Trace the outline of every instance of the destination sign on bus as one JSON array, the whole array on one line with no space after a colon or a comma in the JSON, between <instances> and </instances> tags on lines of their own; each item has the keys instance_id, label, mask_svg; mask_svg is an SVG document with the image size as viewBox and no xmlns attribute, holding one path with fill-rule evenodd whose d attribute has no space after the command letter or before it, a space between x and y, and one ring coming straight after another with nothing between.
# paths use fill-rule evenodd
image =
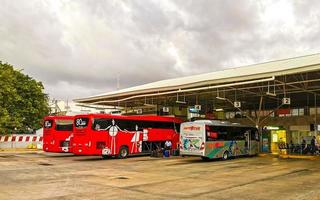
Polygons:
<instances>
[{"instance_id":1,"label":"destination sign on bus","mask_svg":"<svg viewBox=\"0 0 320 200\"><path fill-rule=\"evenodd\" d=\"M53 120L46 120L44 123L44 127L47 128L51 128L52 126Z\"/></svg>"},{"instance_id":2,"label":"destination sign on bus","mask_svg":"<svg viewBox=\"0 0 320 200\"><path fill-rule=\"evenodd\" d=\"M77 118L75 121L75 126L78 128L83 128L87 126L89 119L87 118Z\"/></svg>"},{"instance_id":3,"label":"destination sign on bus","mask_svg":"<svg viewBox=\"0 0 320 200\"><path fill-rule=\"evenodd\" d=\"M199 131L200 129L200 127L198 126L187 126L183 127L183 130L195 131Z\"/></svg>"}]
</instances>

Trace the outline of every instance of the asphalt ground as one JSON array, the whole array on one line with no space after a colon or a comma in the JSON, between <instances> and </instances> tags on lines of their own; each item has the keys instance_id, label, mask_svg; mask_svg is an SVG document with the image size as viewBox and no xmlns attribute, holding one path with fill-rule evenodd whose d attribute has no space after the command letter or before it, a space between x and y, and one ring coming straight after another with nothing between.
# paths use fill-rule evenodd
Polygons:
<instances>
[{"instance_id":1,"label":"asphalt ground","mask_svg":"<svg viewBox=\"0 0 320 200\"><path fill-rule=\"evenodd\" d=\"M195 157L151 158L147 156L141 157L133 157L125 159L110 159L104 160L99 157L87 156L75 156L68 154L53 154L41 152L0 152L0 200L13 199L105 199L210 199L269 199L296 199L301 200L320 199L320 160L282 159L269 156L259 157L245 157L224 161L216 160L207 162Z\"/></svg>"}]
</instances>

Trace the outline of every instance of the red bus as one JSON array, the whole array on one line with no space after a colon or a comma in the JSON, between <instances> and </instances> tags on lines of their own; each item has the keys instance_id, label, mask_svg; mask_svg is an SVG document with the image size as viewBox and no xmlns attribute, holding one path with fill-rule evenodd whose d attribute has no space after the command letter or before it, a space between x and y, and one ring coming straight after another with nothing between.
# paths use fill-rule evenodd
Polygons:
<instances>
[{"instance_id":1,"label":"red bus","mask_svg":"<svg viewBox=\"0 0 320 200\"><path fill-rule=\"evenodd\" d=\"M72 148L71 144L73 127L74 116L48 116L44 118L43 135L43 150L47 152L72 152Z\"/></svg>"},{"instance_id":2,"label":"red bus","mask_svg":"<svg viewBox=\"0 0 320 200\"><path fill-rule=\"evenodd\" d=\"M119 158L124 158L131 154L149 153L153 150L163 147L166 140L172 141L172 149L174 150L178 149L180 124L183 123L181 119L173 117L149 116L126 116L102 114L88 114L86 115L79 115L75 116L74 124L73 153L77 155L101 155L105 158L109 156L116 156Z\"/></svg>"}]
</instances>

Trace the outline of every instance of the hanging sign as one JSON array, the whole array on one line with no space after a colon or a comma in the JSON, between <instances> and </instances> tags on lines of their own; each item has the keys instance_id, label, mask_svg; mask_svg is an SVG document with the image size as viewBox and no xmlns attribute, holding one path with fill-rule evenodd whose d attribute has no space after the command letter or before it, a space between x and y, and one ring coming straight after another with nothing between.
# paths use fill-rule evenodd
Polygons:
<instances>
[{"instance_id":1,"label":"hanging sign","mask_svg":"<svg viewBox=\"0 0 320 200\"><path fill-rule=\"evenodd\" d=\"M236 108L240 108L241 106L241 102L239 101L235 101L234 104L235 109Z\"/></svg>"},{"instance_id":2,"label":"hanging sign","mask_svg":"<svg viewBox=\"0 0 320 200\"><path fill-rule=\"evenodd\" d=\"M282 104L286 105L290 105L291 103L291 99L289 98L283 98L282 100Z\"/></svg>"},{"instance_id":3,"label":"hanging sign","mask_svg":"<svg viewBox=\"0 0 320 200\"><path fill-rule=\"evenodd\" d=\"M194 105L194 109L200 111L201 109L201 105Z\"/></svg>"},{"instance_id":4,"label":"hanging sign","mask_svg":"<svg viewBox=\"0 0 320 200\"><path fill-rule=\"evenodd\" d=\"M163 109L163 112L168 113L169 111L169 107L163 107L162 111Z\"/></svg>"}]
</instances>

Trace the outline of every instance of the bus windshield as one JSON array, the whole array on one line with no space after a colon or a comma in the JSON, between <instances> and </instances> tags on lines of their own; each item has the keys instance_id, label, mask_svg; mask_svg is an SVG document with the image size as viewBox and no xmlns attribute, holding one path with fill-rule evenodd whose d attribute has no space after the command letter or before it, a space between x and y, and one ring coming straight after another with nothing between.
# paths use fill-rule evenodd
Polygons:
<instances>
[{"instance_id":1,"label":"bus windshield","mask_svg":"<svg viewBox=\"0 0 320 200\"><path fill-rule=\"evenodd\" d=\"M72 131L73 127L73 120L56 120L56 125L55 130L60 131Z\"/></svg>"}]
</instances>

